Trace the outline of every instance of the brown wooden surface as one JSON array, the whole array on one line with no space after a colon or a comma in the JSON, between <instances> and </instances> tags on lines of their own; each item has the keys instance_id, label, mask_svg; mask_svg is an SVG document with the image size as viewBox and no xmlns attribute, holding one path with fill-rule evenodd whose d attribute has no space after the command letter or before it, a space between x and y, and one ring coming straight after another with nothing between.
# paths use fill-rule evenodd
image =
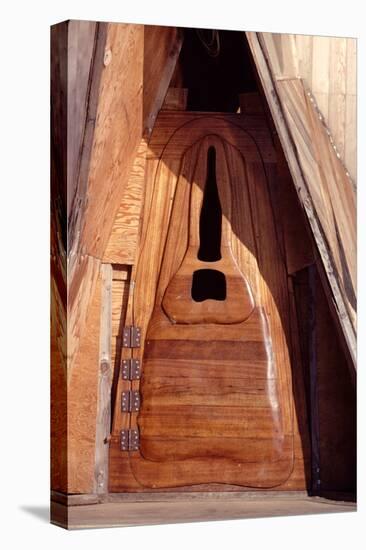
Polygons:
<instances>
[{"instance_id":1,"label":"brown wooden surface","mask_svg":"<svg viewBox=\"0 0 366 550\"><path fill-rule=\"evenodd\" d=\"M234 210L231 222L233 233L230 244L237 262L250 281L255 296L259 296L270 312L271 333L275 349L279 350L279 363L283 369L278 382L280 395L286 395L284 415L287 434L294 434L294 461L293 470L287 482L279 486L281 489L306 487L305 474L307 467L307 444L306 433L300 437L290 389L291 381L290 358L292 354L288 312L289 302L285 264L273 245L277 238L267 188L275 166L276 157L264 119L260 117L220 116L209 118L191 113L160 113L150 145L146 169L146 192L141 250L136 271L136 283L134 297L134 319L136 324L142 327L144 335L156 300L161 300L171 277L179 267L185 251L184 238L169 241L164 245L169 223L179 235L181 229L179 220L171 214L171 197L175 196L184 200L185 192L184 186L177 185L180 166L178 151L185 149L205 135L208 125L212 133L217 133L238 147L248 159L248 181L262 182L259 190L257 185L247 191L246 186L234 184L235 193L233 198ZM124 421L116 403L111 448L111 465L110 491L143 490L131 476L131 460L118 450L118 433ZM251 219L254 215L255 223L267 227L267 232L261 232L260 243L253 238L259 233L250 229ZM172 249L173 262L166 262L160 269L164 249ZM259 155L251 141L253 134L260 145L260 150L265 163L264 173ZM200 480L198 471L193 483L206 483L210 481L208 473ZM163 328L174 339L174 324ZM149 483L152 487L157 480L155 462L155 477L151 471ZM133 351L135 357L142 358L143 349ZM176 131L184 123L188 124L187 131ZM164 371L164 365L158 361L153 366ZM137 415L132 413L131 426L135 425ZM299 367L294 360L292 365L295 375ZM138 382L132 382L131 387L138 390ZM261 209L252 208L256 203L263 205ZM297 416L301 418L305 411L298 411ZM259 273L256 261L260 261L261 269ZM168 146L164 148L164 140L168 141L171 136ZM233 154L231 162L239 162ZM116 394L123 390L121 382ZM247 128L249 135L238 128ZM154 230L160 238L154 240ZM257 250L268 251L258 255ZM192 361L186 366L192 370ZM163 153L163 161L157 162ZM160 177L164 185L159 185ZM150 399L154 399L153 391Z\"/></svg>"},{"instance_id":2,"label":"brown wooden surface","mask_svg":"<svg viewBox=\"0 0 366 550\"><path fill-rule=\"evenodd\" d=\"M309 497L296 491L291 494L287 493L247 493L235 494L201 493L161 495L163 494L143 495L143 501L135 495L111 495L98 503L92 500L84 505L71 505L67 506L58 499L52 500L51 505L51 523L70 529L76 529L119 526L149 525L251 518L301 515L309 514L356 512L356 507L355 503L328 500L317 497Z\"/></svg>"},{"instance_id":3,"label":"brown wooden surface","mask_svg":"<svg viewBox=\"0 0 366 550\"><path fill-rule=\"evenodd\" d=\"M179 55L183 39L182 30L175 27L168 27L149 25L144 25L144 51L143 104L143 122L144 134L150 135L159 111L163 104Z\"/></svg>"}]
</instances>

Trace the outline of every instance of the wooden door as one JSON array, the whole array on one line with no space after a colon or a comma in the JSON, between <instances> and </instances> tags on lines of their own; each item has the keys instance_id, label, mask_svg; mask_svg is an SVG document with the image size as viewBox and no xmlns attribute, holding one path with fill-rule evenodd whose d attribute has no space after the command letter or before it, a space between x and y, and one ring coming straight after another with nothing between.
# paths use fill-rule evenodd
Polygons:
<instances>
[{"instance_id":1,"label":"wooden door","mask_svg":"<svg viewBox=\"0 0 366 550\"><path fill-rule=\"evenodd\" d=\"M111 487L121 487L121 479L124 475L121 454L128 457L128 468L138 487L167 488L216 483L258 488L279 487L287 482L294 470L294 426L290 360L289 300L286 273L267 186L274 173L275 159L266 125L252 128L236 125L226 116L187 115L187 119L169 134L161 130L150 142L150 161L146 173L146 197L144 223L139 260L136 266L134 296L130 304L130 321L141 328L141 347L132 351L133 357L140 360L142 376L128 386L140 394L140 409L127 417L120 411L117 397L113 436L118 437L120 428L132 428L139 437L139 444L127 453L112 442L111 463ZM116 394L124 388L121 380Z\"/></svg>"}]
</instances>

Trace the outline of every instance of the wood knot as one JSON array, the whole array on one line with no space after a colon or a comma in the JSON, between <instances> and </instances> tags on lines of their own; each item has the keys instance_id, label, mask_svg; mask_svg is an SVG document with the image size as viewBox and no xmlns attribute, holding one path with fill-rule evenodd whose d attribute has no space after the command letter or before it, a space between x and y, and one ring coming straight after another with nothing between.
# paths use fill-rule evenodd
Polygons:
<instances>
[{"instance_id":1,"label":"wood knot","mask_svg":"<svg viewBox=\"0 0 366 550\"><path fill-rule=\"evenodd\" d=\"M100 365L100 369L102 374L104 375L108 373L110 369L110 367L109 362L105 361L102 361Z\"/></svg>"},{"instance_id":2,"label":"wood knot","mask_svg":"<svg viewBox=\"0 0 366 550\"><path fill-rule=\"evenodd\" d=\"M108 66L110 63L112 59L112 53L111 49L106 49L105 51L103 60L104 66Z\"/></svg>"}]
</instances>

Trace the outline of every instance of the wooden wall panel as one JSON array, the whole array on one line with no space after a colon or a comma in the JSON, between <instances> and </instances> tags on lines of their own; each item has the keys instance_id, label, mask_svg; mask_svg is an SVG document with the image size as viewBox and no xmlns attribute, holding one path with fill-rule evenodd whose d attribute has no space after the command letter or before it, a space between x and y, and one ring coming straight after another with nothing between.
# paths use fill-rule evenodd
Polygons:
<instances>
[{"instance_id":1,"label":"wooden wall panel","mask_svg":"<svg viewBox=\"0 0 366 550\"><path fill-rule=\"evenodd\" d=\"M339 157L334 150L322 116L316 108L310 92L306 92L302 80L297 78L278 79L272 72L271 65L265 60L276 53L268 52L266 38L253 33L246 33L256 65L272 114L300 201L307 215L323 264L337 309L338 318L354 364L356 357L355 326L356 300L356 208L355 189Z\"/></svg>"},{"instance_id":2,"label":"wooden wall panel","mask_svg":"<svg viewBox=\"0 0 366 550\"><path fill-rule=\"evenodd\" d=\"M69 230L72 248L69 252L69 283L77 299L69 302L70 329L68 333L68 368L71 372L75 363L79 345L84 330L88 308L94 292L94 286L85 285L81 269L86 256L91 259L87 262L97 264L103 257L117 212L127 183L131 167L141 138L142 114L143 25L110 24L104 29L103 56L100 51L102 44L98 46L93 65L93 80L90 93L94 93L92 104L96 102L91 139L89 126L85 131L88 138L84 137L84 146L80 163L86 158L85 173L79 174L78 189L84 207L80 215L78 202L74 200ZM91 141L89 152L85 144L87 140ZM80 182L81 174L86 181Z\"/></svg>"},{"instance_id":3,"label":"wooden wall panel","mask_svg":"<svg viewBox=\"0 0 366 550\"><path fill-rule=\"evenodd\" d=\"M143 120L144 134L150 135L156 119L158 112L162 106L170 82L174 72L181 48L183 40L183 30L175 27L168 27L144 25L144 62L143 93L144 97L143 102Z\"/></svg>"},{"instance_id":4,"label":"wooden wall panel","mask_svg":"<svg viewBox=\"0 0 366 550\"><path fill-rule=\"evenodd\" d=\"M67 396L68 402L68 416L67 420L68 432L67 454L68 458L68 478L67 486L62 492L77 493L92 493L94 488L95 441L98 394L99 349L99 333L101 310L101 278L98 274L94 295L87 315L86 324L87 329L81 337L79 351L76 358L75 367L70 377Z\"/></svg>"},{"instance_id":5,"label":"wooden wall panel","mask_svg":"<svg viewBox=\"0 0 366 550\"><path fill-rule=\"evenodd\" d=\"M128 178L141 136L142 112L143 25L109 24L105 48L106 52L101 80L88 180L87 202L84 225L81 238L82 245L87 253L101 259L105 250Z\"/></svg>"},{"instance_id":6,"label":"wooden wall panel","mask_svg":"<svg viewBox=\"0 0 366 550\"><path fill-rule=\"evenodd\" d=\"M274 76L278 80L289 78L302 78L306 88L311 91L329 129L342 161L355 183L357 179L356 134L356 54L357 40L352 38L266 33L258 33Z\"/></svg>"}]
</instances>

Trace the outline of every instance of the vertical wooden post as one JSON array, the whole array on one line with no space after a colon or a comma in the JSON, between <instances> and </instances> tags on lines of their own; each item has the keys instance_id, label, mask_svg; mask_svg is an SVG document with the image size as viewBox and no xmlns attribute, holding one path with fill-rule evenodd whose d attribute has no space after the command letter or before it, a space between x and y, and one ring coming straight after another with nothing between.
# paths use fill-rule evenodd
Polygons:
<instances>
[{"instance_id":1,"label":"vertical wooden post","mask_svg":"<svg viewBox=\"0 0 366 550\"><path fill-rule=\"evenodd\" d=\"M316 269L315 264L308 267L309 302L308 305L308 352L309 360L310 392L310 421L311 425L310 434L311 432L312 464L311 489L313 495L319 495L321 482L320 475L320 460L319 437L319 420L318 397L318 391L317 372L318 366L317 353L316 330L316 325L317 321L316 316Z\"/></svg>"},{"instance_id":2,"label":"vertical wooden post","mask_svg":"<svg viewBox=\"0 0 366 550\"><path fill-rule=\"evenodd\" d=\"M112 278L113 270L111 264L102 264L101 269L102 282L99 352L98 402L97 409L96 434L95 465L95 492L99 494L108 492L108 460L109 440L111 425L111 394L112 376L111 353L112 315Z\"/></svg>"}]
</instances>

